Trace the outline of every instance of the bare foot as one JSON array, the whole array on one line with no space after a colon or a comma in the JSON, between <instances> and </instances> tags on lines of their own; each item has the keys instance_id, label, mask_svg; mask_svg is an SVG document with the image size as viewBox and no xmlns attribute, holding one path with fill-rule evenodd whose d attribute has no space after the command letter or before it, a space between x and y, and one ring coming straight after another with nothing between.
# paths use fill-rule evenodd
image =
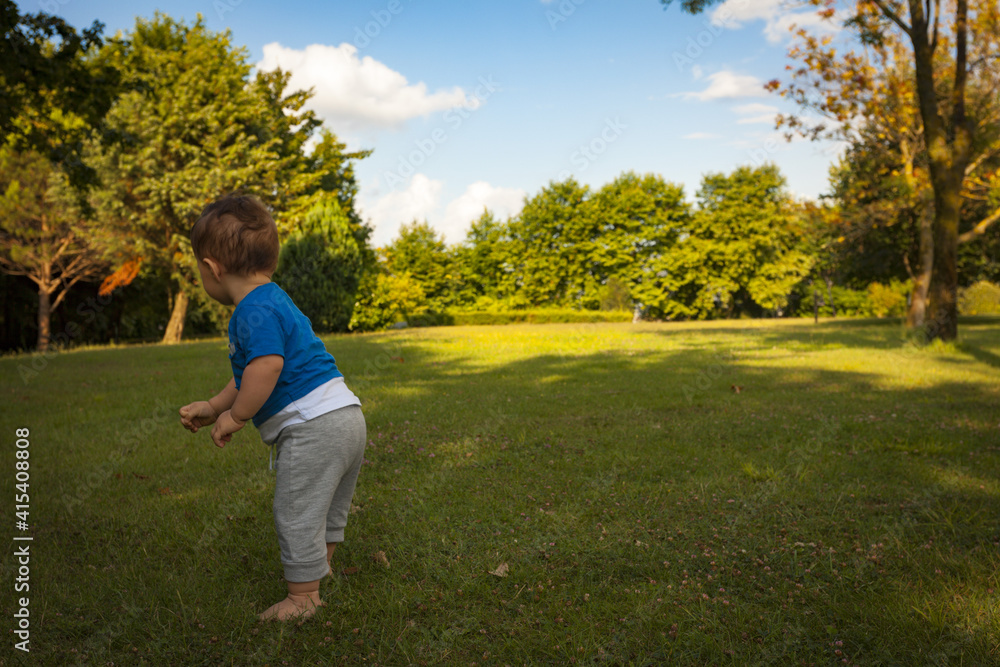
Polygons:
<instances>
[{"instance_id":1,"label":"bare foot","mask_svg":"<svg viewBox=\"0 0 1000 667\"><path fill-rule=\"evenodd\" d=\"M313 593L300 595L291 593L283 600L273 605L258 616L261 621L270 620L284 621L289 620L304 620L313 616L319 606L325 606L319 597L318 591Z\"/></svg>"}]
</instances>

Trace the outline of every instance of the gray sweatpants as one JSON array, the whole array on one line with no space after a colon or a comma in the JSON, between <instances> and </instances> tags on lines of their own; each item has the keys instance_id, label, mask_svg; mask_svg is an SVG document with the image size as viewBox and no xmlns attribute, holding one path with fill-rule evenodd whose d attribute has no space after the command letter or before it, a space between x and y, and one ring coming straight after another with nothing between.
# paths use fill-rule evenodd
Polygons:
<instances>
[{"instance_id":1,"label":"gray sweatpants","mask_svg":"<svg viewBox=\"0 0 1000 667\"><path fill-rule=\"evenodd\" d=\"M342 542L357 478L361 467L366 440L366 425L360 406L353 405L338 409L305 422L284 427L277 439L276 482L273 509L285 579L290 582L304 582L318 580L327 575L326 543Z\"/></svg>"}]
</instances>

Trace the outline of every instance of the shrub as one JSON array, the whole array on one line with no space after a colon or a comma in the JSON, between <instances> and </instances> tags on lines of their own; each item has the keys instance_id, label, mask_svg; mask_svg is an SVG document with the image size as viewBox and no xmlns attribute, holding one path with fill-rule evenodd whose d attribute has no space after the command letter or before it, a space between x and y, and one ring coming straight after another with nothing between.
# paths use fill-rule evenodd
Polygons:
<instances>
[{"instance_id":1,"label":"shrub","mask_svg":"<svg viewBox=\"0 0 1000 667\"><path fill-rule=\"evenodd\" d=\"M901 317L905 315L910 285L905 282L894 280L887 285L875 282L862 291L834 285L832 289L833 303L837 316L858 317ZM801 297L798 305L797 314L803 317L812 317L813 311L814 289L806 285L800 288ZM830 292L824 283L818 283L815 288L821 298L819 312L820 316L832 316L834 311L830 303Z\"/></svg>"},{"instance_id":2,"label":"shrub","mask_svg":"<svg viewBox=\"0 0 1000 667\"><path fill-rule=\"evenodd\" d=\"M958 293L958 309L960 314L969 315L1000 314L1000 286L986 281L980 281L967 288L961 288Z\"/></svg>"},{"instance_id":3,"label":"shrub","mask_svg":"<svg viewBox=\"0 0 1000 667\"><path fill-rule=\"evenodd\" d=\"M816 285L815 290L806 286L803 290L802 298L799 303L799 315L810 318L813 314L813 307L814 291L819 293L820 299L819 315L824 316L832 316L835 308L837 316L851 316L864 317L870 314L869 310L868 295L866 291L852 289L836 285L832 287L833 303L834 308L831 308L830 299L830 293L825 284L820 282Z\"/></svg>"},{"instance_id":4,"label":"shrub","mask_svg":"<svg viewBox=\"0 0 1000 667\"><path fill-rule=\"evenodd\" d=\"M887 285L876 282L869 285L867 289L869 314L878 317L903 317L906 312L907 298L910 288L909 284L894 280Z\"/></svg>"},{"instance_id":5,"label":"shrub","mask_svg":"<svg viewBox=\"0 0 1000 667\"><path fill-rule=\"evenodd\" d=\"M427 299L421 286L406 272L398 276L380 272L366 276L358 293L358 298L350 325L351 330L360 331L374 331L388 328L401 321L408 322L427 313Z\"/></svg>"},{"instance_id":6,"label":"shrub","mask_svg":"<svg viewBox=\"0 0 1000 667\"><path fill-rule=\"evenodd\" d=\"M328 201L317 205L308 212L300 230L285 242L281 250L278 266L273 278L289 295L302 312L309 318L315 330L321 333L346 331L351 320L362 271L361 252L349 228L349 221L335 201Z\"/></svg>"},{"instance_id":7,"label":"shrub","mask_svg":"<svg viewBox=\"0 0 1000 667\"><path fill-rule=\"evenodd\" d=\"M598 311L563 309L534 309L530 310L502 311L498 312L452 312L450 315L455 325L491 325L521 323L578 323L601 322L631 322L632 314L626 311Z\"/></svg>"},{"instance_id":8,"label":"shrub","mask_svg":"<svg viewBox=\"0 0 1000 667\"><path fill-rule=\"evenodd\" d=\"M631 311L633 303L628 285L616 277L610 277L601 291L600 296L600 310L605 311Z\"/></svg>"}]
</instances>

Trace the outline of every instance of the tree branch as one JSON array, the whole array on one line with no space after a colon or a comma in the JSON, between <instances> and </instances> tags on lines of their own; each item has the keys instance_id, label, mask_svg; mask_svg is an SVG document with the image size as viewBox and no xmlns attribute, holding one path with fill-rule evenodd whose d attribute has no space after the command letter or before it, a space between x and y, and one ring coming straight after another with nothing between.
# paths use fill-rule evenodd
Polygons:
<instances>
[{"instance_id":1,"label":"tree branch","mask_svg":"<svg viewBox=\"0 0 1000 667\"><path fill-rule=\"evenodd\" d=\"M885 16L895 23L909 36L912 38L912 28L903 21L896 12L891 9L885 2L884 0L871 0L879 8Z\"/></svg>"},{"instance_id":2,"label":"tree branch","mask_svg":"<svg viewBox=\"0 0 1000 667\"><path fill-rule=\"evenodd\" d=\"M67 284L63 286L57 298L51 303L50 312L55 310L64 299L74 285L87 276L82 273L76 276Z\"/></svg>"},{"instance_id":3,"label":"tree branch","mask_svg":"<svg viewBox=\"0 0 1000 667\"><path fill-rule=\"evenodd\" d=\"M963 243L974 240L984 234L987 228L995 222L1000 219L1000 207L990 215L981 221L972 229L958 236L958 243Z\"/></svg>"},{"instance_id":4,"label":"tree branch","mask_svg":"<svg viewBox=\"0 0 1000 667\"><path fill-rule=\"evenodd\" d=\"M985 152L980 155L973 161L968 164L965 170L965 176L969 176L985 161L999 154L1000 154L1000 143L991 150Z\"/></svg>"}]
</instances>

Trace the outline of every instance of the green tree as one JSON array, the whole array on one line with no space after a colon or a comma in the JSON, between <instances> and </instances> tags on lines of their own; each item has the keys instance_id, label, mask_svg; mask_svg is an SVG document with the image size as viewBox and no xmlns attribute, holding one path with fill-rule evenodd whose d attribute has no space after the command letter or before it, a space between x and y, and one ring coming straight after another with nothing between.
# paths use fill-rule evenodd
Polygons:
<instances>
[{"instance_id":1,"label":"green tree","mask_svg":"<svg viewBox=\"0 0 1000 667\"><path fill-rule=\"evenodd\" d=\"M587 269L580 244L594 237L596 222L587 203L590 196L589 188L570 178L561 182L551 182L538 194L526 201L521 213L509 222L510 243L506 260L508 273L506 290L520 295L529 306L564 305L581 297Z\"/></svg>"},{"instance_id":2,"label":"green tree","mask_svg":"<svg viewBox=\"0 0 1000 667\"><path fill-rule=\"evenodd\" d=\"M865 127L848 147L843 157L830 169L831 199L837 206L827 218L829 237L826 244L834 266L828 266L826 273L836 273L844 284L859 290L873 282L884 283L909 277L912 281L916 305L911 314L915 324L922 320L931 263L920 254L933 248L929 235L933 204L924 194L930 194L930 188L921 188L916 182L926 174L925 166L916 163L908 170L899 169L900 163L873 128ZM921 244L921 233L928 234Z\"/></svg>"},{"instance_id":3,"label":"green tree","mask_svg":"<svg viewBox=\"0 0 1000 667\"><path fill-rule=\"evenodd\" d=\"M52 312L61 305L72 287L81 281L95 278L106 269L107 263L93 230L76 205L75 193L65 174L56 168L47 157L33 151L21 153L6 145L0 147L0 267L5 273L27 277L38 286L38 329L37 350L48 350L51 335L50 320Z\"/></svg>"},{"instance_id":4,"label":"green tree","mask_svg":"<svg viewBox=\"0 0 1000 667\"><path fill-rule=\"evenodd\" d=\"M397 238L385 249L386 265L389 274L396 276L408 275L420 286L431 308L440 312L455 302L456 294L457 280L451 255L443 239L426 221L422 222L413 221L400 227Z\"/></svg>"},{"instance_id":5,"label":"green tree","mask_svg":"<svg viewBox=\"0 0 1000 667\"><path fill-rule=\"evenodd\" d=\"M596 307L614 292L619 306L624 302L621 293L623 286L631 300L641 303L650 314L657 316L664 315L670 291L665 284L667 262L681 235L688 226L690 214L689 205L684 201L683 186L664 182L660 175L648 174L641 176L629 171L601 188L590 201L592 217L597 223L592 230L593 236L581 245L581 257L586 264L585 306Z\"/></svg>"},{"instance_id":6,"label":"green tree","mask_svg":"<svg viewBox=\"0 0 1000 667\"><path fill-rule=\"evenodd\" d=\"M354 177L344 166L335 136L325 136L311 156L303 154L305 143L319 125L313 114L302 109L310 94L300 91L285 95L286 72L260 72L253 80L246 50L231 46L229 34L207 31L200 16L191 26L158 13L152 20L138 19L132 33L114 38L98 56L122 73L125 90L106 116L106 129L126 139L105 147L95 147L91 157L105 186L92 198L104 224L117 227L125 240L123 254L145 258L150 270L171 275L171 316L164 335L164 343L180 340L195 274L186 234L204 206L227 192L240 191L256 194L271 204L280 229L288 234L322 196L324 183L345 183ZM368 232L360 227L351 231L364 242Z\"/></svg>"},{"instance_id":7,"label":"green tree","mask_svg":"<svg viewBox=\"0 0 1000 667\"><path fill-rule=\"evenodd\" d=\"M428 302L421 285L408 272L393 276L385 269L384 264L380 262L380 270L365 274L358 292L358 301L353 312L350 329L360 331L373 331L387 328L399 322L406 322L412 317L420 316L428 310Z\"/></svg>"},{"instance_id":8,"label":"green tree","mask_svg":"<svg viewBox=\"0 0 1000 667\"><path fill-rule=\"evenodd\" d=\"M485 208L482 215L472 223L464 241L453 252L455 270L460 275L463 292L462 302L471 304L484 300L495 300L499 298L505 263L506 225L495 218L492 212Z\"/></svg>"},{"instance_id":9,"label":"green tree","mask_svg":"<svg viewBox=\"0 0 1000 667\"><path fill-rule=\"evenodd\" d=\"M352 232L350 221L334 198L324 203L317 204L306 216L301 225L283 245L277 270L273 278L290 296L319 332L346 332L352 316L362 272L362 253Z\"/></svg>"},{"instance_id":10,"label":"green tree","mask_svg":"<svg viewBox=\"0 0 1000 667\"><path fill-rule=\"evenodd\" d=\"M83 144L104 116L118 91L118 77L115 69L86 56L102 44L103 23L96 21L81 33L60 18L45 13L21 14L12 0L0 0L0 28L4 37L0 41L0 131L5 142L22 152L39 151L60 168L74 186L81 189L94 182L94 173L81 159Z\"/></svg>"},{"instance_id":11,"label":"green tree","mask_svg":"<svg viewBox=\"0 0 1000 667\"><path fill-rule=\"evenodd\" d=\"M774 164L757 168L741 167L729 174L706 174L697 195L700 206L691 219L687 236L670 257L668 276L674 289L675 314L708 317L716 315L734 316L742 312L757 314L759 310L781 313L787 305L792 288L807 275L813 260L797 247L800 235L785 187L785 180Z\"/></svg>"}]
</instances>

